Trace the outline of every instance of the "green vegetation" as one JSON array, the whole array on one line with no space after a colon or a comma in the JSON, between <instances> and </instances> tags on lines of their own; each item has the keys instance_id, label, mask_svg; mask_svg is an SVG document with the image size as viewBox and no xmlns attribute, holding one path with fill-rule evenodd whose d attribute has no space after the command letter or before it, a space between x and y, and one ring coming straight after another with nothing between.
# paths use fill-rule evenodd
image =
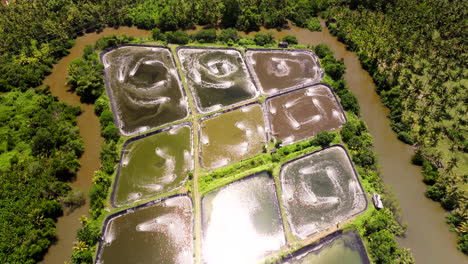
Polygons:
<instances>
[{"instance_id":1,"label":"green vegetation","mask_svg":"<svg viewBox=\"0 0 468 264\"><path fill-rule=\"evenodd\" d=\"M79 137L76 125L76 116L81 113L79 107L70 107L58 102L56 98L49 94L47 89L38 89L22 92L17 91L0 95L0 224L2 232L0 239L0 263L37 263L55 239L55 220L63 214L62 203L71 207L80 202L80 197L76 198L70 187L66 182L74 177L80 166L78 159L83 151L83 142Z\"/></svg>"},{"instance_id":2,"label":"green vegetation","mask_svg":"<svg viewBox=\"0 0 468 264\"><path fill-rule=\"evenodd\" d=\"M348 6L337 6L326 12L330 31L348 45L349 49L357 52L363 66L373 78L376 84L376 88L384 103L391 111L390 116L392 128L403 142L414 145L418 150L413 162L422 166L423 180L428 186L426 196L440 203L450 213L447 219L452 228L459 236L459 249L468 255L468 217L467 210L468 184L467 133L466 126L468 119L466 103L468 80L468 73L466 69L466 37L467 31L465 23L468 8L466 1L427 0L424 4L408 0L398 1L350 1Z\"/></svg>"}]
</instances>

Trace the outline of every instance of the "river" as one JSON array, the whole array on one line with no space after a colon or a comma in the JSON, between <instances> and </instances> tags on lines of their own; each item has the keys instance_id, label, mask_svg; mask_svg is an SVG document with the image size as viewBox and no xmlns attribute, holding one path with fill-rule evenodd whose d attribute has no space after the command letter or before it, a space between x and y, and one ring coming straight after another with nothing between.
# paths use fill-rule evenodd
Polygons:
<instances>
[{"instance_id":1,"label":"river","mask_svg":"<svg viewBox=\"0 0 468 264\"><path fill-rule=\"evenodd\" d=\"M401 205L404 220L408 225L407 236L398 240L399 244L404 247L410 248L418 263L430 264L435 263L466 263L467 257L456 249L456 235L450 232L445 221L446 213L439 204L431 201L424 196L425 187L419 167L411 165L410 161L413 151L411 147L398 140L395 133L390 129L390 122L387 117L389 113L388 109L384 107L375 91L375 86L370 76L362 67L356 54L346 50L345 45L332 36L321 21L324 30L320 32L313 32L292 26L288 30L272 31L277 40L289 34L297 36L300 44L307 44L316 45L322 43L329 45L337 58L343 58L347 69L345 76L348 85L357 98L361 108L362 117L367 124L374 139L374 150L378 153L381 170L385 184L392 187ZM137 37L144 37L149 36L151 32L126 27L122 27L117 30L108 27L101 34L91 33L78 38L70 54L62 59L54 66L52 74L45 79L44 84L49 84L54 95L58 96L60 101L73 105L80 105L84 111L82 115L78 117L78 125L85 144L85 151L80 160L81 166L76 182L71 183L75 189L88 190L91 185L92 173L99 168L99 154L102 141L100 134L99 120L94 114L92 105L81 104L77 95L70 93L65 85L68 66L73 59L81 57L84 45L93 44L100 37L113 34L125 34ZM80 226L79 217L88 214L88 204L59 219L57 225L58 243L50 248L43 262L49 264L62 263L69 260L77 231ZM257 32L251 32L248 36L252 36ZM261 32L267 32L263 28Z\"/></svg>"},{"instance_id":2,"label":"river","mask_svg":"<svg viewBox=\"0 0 468 264\"><path fill-rule=\"evenodd\" d=\"M148 31L140 30L133 27L120 27L119 29L109 28L104 29L102 32L86 34L76 39L76 43L70 50L70 54L61 59L53 68L51 74L45 78L43 85L49 85L51 93L58 97L59 101L75 106L80 106L83 112L77 119L77 124L80 130L79 134L83 138L84 144L84 152L80 159L81 168L78 173L75 181L71 183L73 189L87 192L92 184L92 179L94 172L99 169L100 163L99 156L103 139L100 135L100 125L98 117L94 113L94 106L80 103L79 96L70 92L66 84L67 70L72 60L82 57L84 45L94 45L95 41L101 37L114 34L124 34L136 37L147 37L152 34ZM58 218L56 229L58 239L56 244L50 247L42 262L44 264L62 264L66 261L70 261L74 241L76 241L76 235L79 228L81 227L80 218L83 215L89 216L89 200L85 205L75 210L71 213Z\"/></svg>"}]
</instances>

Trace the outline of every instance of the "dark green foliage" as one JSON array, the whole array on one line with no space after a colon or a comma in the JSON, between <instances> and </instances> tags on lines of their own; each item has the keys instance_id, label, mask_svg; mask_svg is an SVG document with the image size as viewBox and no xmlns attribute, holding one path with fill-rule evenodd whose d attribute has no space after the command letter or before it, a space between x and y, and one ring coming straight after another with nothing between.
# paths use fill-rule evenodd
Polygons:
<instances>
[{"instance_id":1,"label":"dark green foliage","mask_svg":"<svg viewBox=\"0 0 468 264\"><path fill-rule=\"evenodd\" d=\"M63 213L62 208L59 202L63 197L67 196L71 189L68 184L58 181L57 177L61 174L63 162L68 162L66 169L69 173L76 172L79 167L78 159L83 150L83 144L78 134L78 130L76 126L76 114L80 113L79 109L72 107L68 107L56 101L54 97L40 90L34 91L30 90L23 93L17 92L11 92L0 95L0 222L0 226L5 227L0 238L0 259L2 263L35 263L39 261L55 238L55 219ZM67 175L66 180L75 175Z\"/></svg>"},{"instance_id":2,"label":"dark green foliage","mask_svg":"<svg viewBox=\"0 0 468 264\"><path fill-rule=\"evenodd\" d=\"M412 164L420 166L424 165L423 164L424 159L420 151L416 151L411 160Z\"/></svg>"},{"instance_id":3,"label":"dark green foliage","mask_svg":"<svg viewBox=\"0 0 468 264\"><path fill-rule=\"evenodd\" d=\"M274 37L273 37L272 33L269 32L266 34L259 33L255 34L254 39L255 44L260 46L264 46L266 45L275 43Z\"/></svg>"},{"instance_id":4,"label":"dark green foliage","mask_svg":"<svg viewBox=\"0 0 468 264\"><path fill-rule=\"evenodd\" d=\"M193 39L201 43L212 43L216 42L217 36L216 31L213 27L212 29L203 29L199 31L193 35Z\"/></svg>"},{"instance_id":5,"label":"dark green foliage","mask_svg":"<svg viewBox=\"0 0 468 264\"><path fill-rule=\"evenodd\" d=\"M314 142L315 144L320 146L323 148L330 146L330 143L334 140L335 136L335 134L330 133L326 131L321 131L323 132L318 133L314 140Z\"/></svg>"},{"instance_id":6,"label":"dark green foliage","mask_svg":"<svg viewBox=\"0 0 468 264\"><path fill-rule=\"evenodd\" d=\"M97 50L105 50L105 49L124 44L133 42L135 39L134 37L128 36L124 34L119 36L115 35L112 35L99 38L96 42L95 45L94 49ZM86 58L85 54L83 57Z\"/></svg>"},{"instance_id":7,"label":"dark green foliage","mask_svg":"<svg viewBox=\"0 0 468 264\"><path fill-rule=\"evenodd\" d=\"M293 44L298 44L298 40L297 40L296 36L292 35L288 35L282 38L283 43L284 42L286 42L289 44L295 45Z\"/></svg>"},{"instance_id":8,"label":"dark green foliage","mask_svg":"<svg viewBox=\"0 0 468 264\"><path fill-rule=\"evenodd\" d=\"M232 28L226 28L228 29L223 29L218 36L218 40L221 41L225 43L228 43L231 39L231 41L236 42L238 41L240 37L239 37L236 29Z\"/></svg>"},{"instance_id":9,"label":"dark green foliage","mask_svg":"<svg viewBox=\"0 0 468 264\"><path fill-rule=\"evenodd\" d=\"M464 24L466 13L458 10L466 10L466 1L427 0L422 4L416 1L405 0L399 1L349 1L350 6L337 6L329 9L326 13L330 32L347 44L349 49L357 52L362 65L374 80L376 88L384 103L390 110L391 127L396 132L399 139L418 148L421 154L414 157L412 162L423 166L424 182L429 185L425 195L440 202L443 207L449 210L465 210L467 190L459 187L466 184L466 174L461 168L466 167L466 162L458 159L466 153L466 135L461 128L467 124L466 111L462 106L466 96L465 84L468 77L464 73L466 62L466 28ZM461 237L465 235L463 226L467 227L467 218L454 229ZM425 160L441 168L431 169L424 165ZM415 43L427 43L424 45L415 45Z\"/></svg>"},{"instance_id":10,"label":"dark green foliage","mask_svg":"<svg viewBox=\"0 0 468 264\"><path fill-rule=\"evenodd\" d=\"M342 94L340 102L344 110L349 111L355 114L355 115L359 115L360 113L360 107L355 96L350 92L349 91L347 92Z\"/></svg>"},{"instance_id":11,"label":"dark green foliage","mask_svg":"<svg viewBox=\"0 0 468 264\"><path fill-rule=\"evenodd\" d=\"M151 30L152 34L152 37L154 40L163 41L165 40L165 36L164 35L159 28L155 28Z\"/></svg>"},{"instance_id":12,"label":"dark green foliage","mask_svg":"<svg viewBox=\"0 0 468 264\"><path fill-rule=\"evenodd\" d=\"M313 17L309 19L306 26L310 31L320 31L322 30L322 26L321 26L320 22L317 17Z\"/></svg>"},{"instance_id":13,"label":"dark green foliage","mask_svg":"<svg viewBox=\"0 0 468 264\"><path fill-rule=\"evenodd\" d=\"M315 46L314 50L317 56L322 59L328 56L333 56L333 52L330 49L326 44L320 44L316 46Z\"/></svg>"},{"instance_id":14,"label":"dark green foliage","mask_svg":"<svg viewBox=\"0 0 468 264\"><path fill-rule=\"evenodd\" d=\"M164 34L165 35L165 39L168 43L185 45L186 44L190 42L190 37L186 32L179 30L177 31L169 31Z\"/></svg>"}]
</instances>

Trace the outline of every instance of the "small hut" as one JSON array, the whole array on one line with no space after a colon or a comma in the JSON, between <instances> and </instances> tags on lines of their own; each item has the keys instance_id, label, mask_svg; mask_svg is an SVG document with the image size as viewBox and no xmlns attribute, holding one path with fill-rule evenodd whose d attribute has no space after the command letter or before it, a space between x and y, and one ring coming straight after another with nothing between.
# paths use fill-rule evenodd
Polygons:
<instances>
[{"instance_id":1,"label":"small hut","mask_svg":"<svg viewBox=\"0 0 468 264\"><path fill-rule=\"evenodd\" d=\"M288 48L288 42L279 42L278 45L279 48Z\"/></svg>"},{"instance_id":2,"label":"small hut","mask_svg":"<svg viewBox=\"0 0 468 264\"><path fill-rule=\"evenodd\" d=\"M381 200L381 198L379 194L373 194L372 199L374 205L376 209L380 209L384 208L383 204Z\"/></svg>"}]
</instances>

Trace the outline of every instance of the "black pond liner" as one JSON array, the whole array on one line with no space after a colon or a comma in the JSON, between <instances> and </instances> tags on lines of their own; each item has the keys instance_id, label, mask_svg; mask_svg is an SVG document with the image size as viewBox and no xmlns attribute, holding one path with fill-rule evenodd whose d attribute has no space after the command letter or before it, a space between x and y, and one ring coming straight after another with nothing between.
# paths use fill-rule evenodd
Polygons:
<instances>
[{"instance_id":1,"label":"black pond liner","mask_svg":"<svg viewBox=\"0 0 468 264\"><path fill-rule=\"evenodd\" d=\"M320 231L318 231L308 234L307 237L309 237L325 230L333 226L338 223L345 221L362 213L366 211L368 207L368 201L366 193L362 185L360 180L359 175L356 170L353 162L349 155L349 154L344 146L340 144L336 144L331 146L330 146L314 152L296 158L292 160L286 162L281 165L280 171L279 173L280 181L281 183L281 176L285 167L289 164L301 159L308 157L325 150L328 149L338 147L344 150L345 153L350 163L357 181L358 182L364 196L365 205L363 209L360 211L354 214L349 216L345 219L336 223L333 223L325 227ZM280 183L279 187L281 190L282 194L283 190ZM294 237L298 237L294 234L293 233ZM288 220L288 224L291 225L291 222L290 224Z\"/></svg>"},{"instance_id":2,"label":"black pond liner","mask_svg":"<svg viewBox=\"0 0 468 264\"><path fill-rule=\"evenodd\" d=\"M219 109L225 109L231 107L236 107L240 106L247 101L253 100L257 99L261 92L257 85L251 72L248 65L246 58L241 50L235 48L225 47L207 47L187 46L177 46L176 49L176 55L179 62L181 62L180 57L178 51L181 49L194 49L217 50L228 50L237 51L242 59L246 67L247 71L247 76L251 81L254 87L258 94L250 99L244 100L240 102L225 106ZM199 105L197 100L195 97L196 93L187 83L187 87L190 91L192 96L192 101L195 106L196 110L201 114L205 114L216 111L218 110L204 112L197 106ZM183 71L182 63L180 63L180 70Z\"/></svg>"},{"instance_id":3,"label":"black pond liner","mask_svg":"<svg viewBox=\"0 0 468 264\"><path fill-rule=\"evenodd\" d=\"M232 108L226 109L216 113L201 117L198 121L199 125L198 126L198 150L199 154L198 157L198 161L201 167L205 169L209 169L203 166L202 159L202 154L200 141L201 129L201 124L204 120L221 115L222 114L237 110L243 107L251 106L252 105L256 104L260 106L262 113L264 117L264 125L266 129L267 125L265 117L265 113L264 109L263 104L257 101L255 101L243 105L239 105ZM217 168L211 169L209 170L217 170L229 165L231 163L229 163L225 165ZM265 128L265 138L268 140L269 136ZM243 161L241 160L235 163ZM244 160L249 158L247 158L243 159Z\"/></svg>"},{"instance_id":4,"label":"black pond liner","mask_svg":"<svg viewBox=\"0 0 468 264\"><path fill-rule=\"evenodd\" d=\"M179 81L180 86L179 90L181 90L182 98L188 101L188 97L184 88L182 80L178 70L177 64L170 48L165 46L159 45L130 44L121 44L123 45L114 46L106 49L102 51L99 55L100 61L102 65L104 55L110 52L118 49L124 47L137 47L160 48L169 51L171 58L177 73L178 83ZM117 116L117 109L112 91L109 84L109 77L106 73L105 68L104 68L102 73L104 77L104 81L108 98L110 103L113 114L114 123L118 128L121 135L126 136L132 136L140 134L139 132L132 132L128 134L123 133L121 129L121 123ZM183 118L169 122L172 123L185 119L191 115L189 107L187 105L186 109L187 113ZM168 124L162 124L162 125L155 127L150 128L150 130L159 127L167 125Z\"/></svg>"},{"instance_id":5,"label":"black pond liner","mask_svg":"<svg viewBox=\"0 0 468 264\"><path fill-rule=\"evenodd\" d=\"M218 191L238 182L244 181L258 176L259 175L263 173L266 173L270 179L272 179L274 186L275 186L274 195L276 198L277 203L277 207L276 209L280 220L281 226L283 230L283 237L286 245L287 241L286 237L284 224L283 219L281 213L279 198L277 195L277 188L280 188L275 183L273 175L268 171L261 171L246 176L242 178L226 184L218 188L207 193L201 197L200 209L201 211L201 228L202 240L201 244L203 249L204 238L203 240L204 234L205 228L206 228L203 223L203 216L204 212L203 207L203 201L208 194ZM201 253L202 263L203 261L203 253ZM261 257L265 258L269 255L267 254ZM272 252L268 254L275 253L273 252Z\"/></svg>"},{"instance_id":6,"label":"black pond liner","mask_svg":"<svg viewBox=\"0 0 468 264\"><path fill-rule=\"evenodd\" d=\"M96 253L96 257L94 263L96 264L100 263L100 258L103 245L103 237L110 221L120 216L127 214L132 213L138 210L146 208L162 202L169 199L179 197L186 197L190 200L192 208L192 236L193 238L195 228L194 223L195 219L193 210L194 206L192 198L186 194L176 194L173 195L154 200L148 202L140 205L123 210L112 214L107 217L104 221L101 231L101 235L99 238L99 245ZM192 250L194 250L194 245L192 241Z\"/></svg>"},{"instance_id":7,"label":"black pond liner","mask_svg":"<svg viewBox=\"0 0 468 264\"><path fill-rule=\"evenodd\" d=\"M359 235L352 231L344 232L344 234L342 230L337 231L332 233L320 239L312 244L308 245L293 252L287 255L282 257L281 262L284 263L292 260L300 256L312 253L320 252L323 249L330 246L334 241L342 236L347 235L352 236L356 243L350 246L352 248L358 251L362 261L362 264L370 264L369 258L368 258L365 247Z\"/></svg>"},{"instance_id":8,"label":"black pond liner","mask_svg":"<svg viewBox=\"0 0 468 264\"><path fill-rule=\"evenodd\" d=\"M266 116L265 120L266 120L268 126L269 134L272 133L272 123L268 117L268 112L269 110L267 102L272 99L278 97L294 92L304 89L305 91L305 89L317 86L324 86L328 88L333 96L335 101L339 107L339 108L343 114L345 120L345 124L348 120L346 116L345 112L338 98L331 87L328 84L319 82L314 84L301 87L292 89L290 90L267 97L264 103L265 107L264 111L264 115ZM312 138L316 136L310 136L310 137L292 142L290 143L282 145L284 146L311 139ZM269 135L269 138L273 138L273 135ZM333 129L328 131L334 131L337 129ZM341 127L336 128L340 130Z\"/></svg>"},{"instance_id":9,"label":"black pond liner","mask_svg":"<svg viewBox=\"0 0 468 264\"><path fill-rule=\"evenodd\" d=\"M191 148L194 152L193 131L192 123L190 122L185 122L171 126L166 127L161 129L145 133L131 138L126 141L123 146L121 151L120 156L118 167L112 189L110 200L112 207L116 208L121 207L126 205L118 206L115 203L115 194L117 186L120 176L121 164L125 150L129 144L140 139L157 134L168 131L172 129L184 126L188 126L190 128L191 132ZM187 179L185 179L180 186L177 187L171 190L164 192L166 193L174 190L180 187L181 186L185 183Z\"/></svg>"},{"instance_id":10,"label":"black pond liner","mask_svg":"<svg viewBox=\"0 0 468 264\"><path fill-rule=\"evenodd\" d=\"M320 63L320 61L318 57L315 53L310 50L304 49L296 49L266 48L246 48L245 55L249 51L258 51L260 52L265 51L276 52L280 51L283 53L287 53L288 51L297 52L307 53L311 55L314 60L316 64L320 69L320 77L318 78L316 83L288 88L280 92L269 94L264 92L259 80L258 79L256 74L252 74L255 72L251 65L251 64L247 58L245 58L247 68L258 90L263 94L269 96L273 96L278 93L279 94L283 94L287 92L297 90L303 88L312 86L320 83L320 82L325 76L324 70Z\"/></svg>"}]
</instances>

